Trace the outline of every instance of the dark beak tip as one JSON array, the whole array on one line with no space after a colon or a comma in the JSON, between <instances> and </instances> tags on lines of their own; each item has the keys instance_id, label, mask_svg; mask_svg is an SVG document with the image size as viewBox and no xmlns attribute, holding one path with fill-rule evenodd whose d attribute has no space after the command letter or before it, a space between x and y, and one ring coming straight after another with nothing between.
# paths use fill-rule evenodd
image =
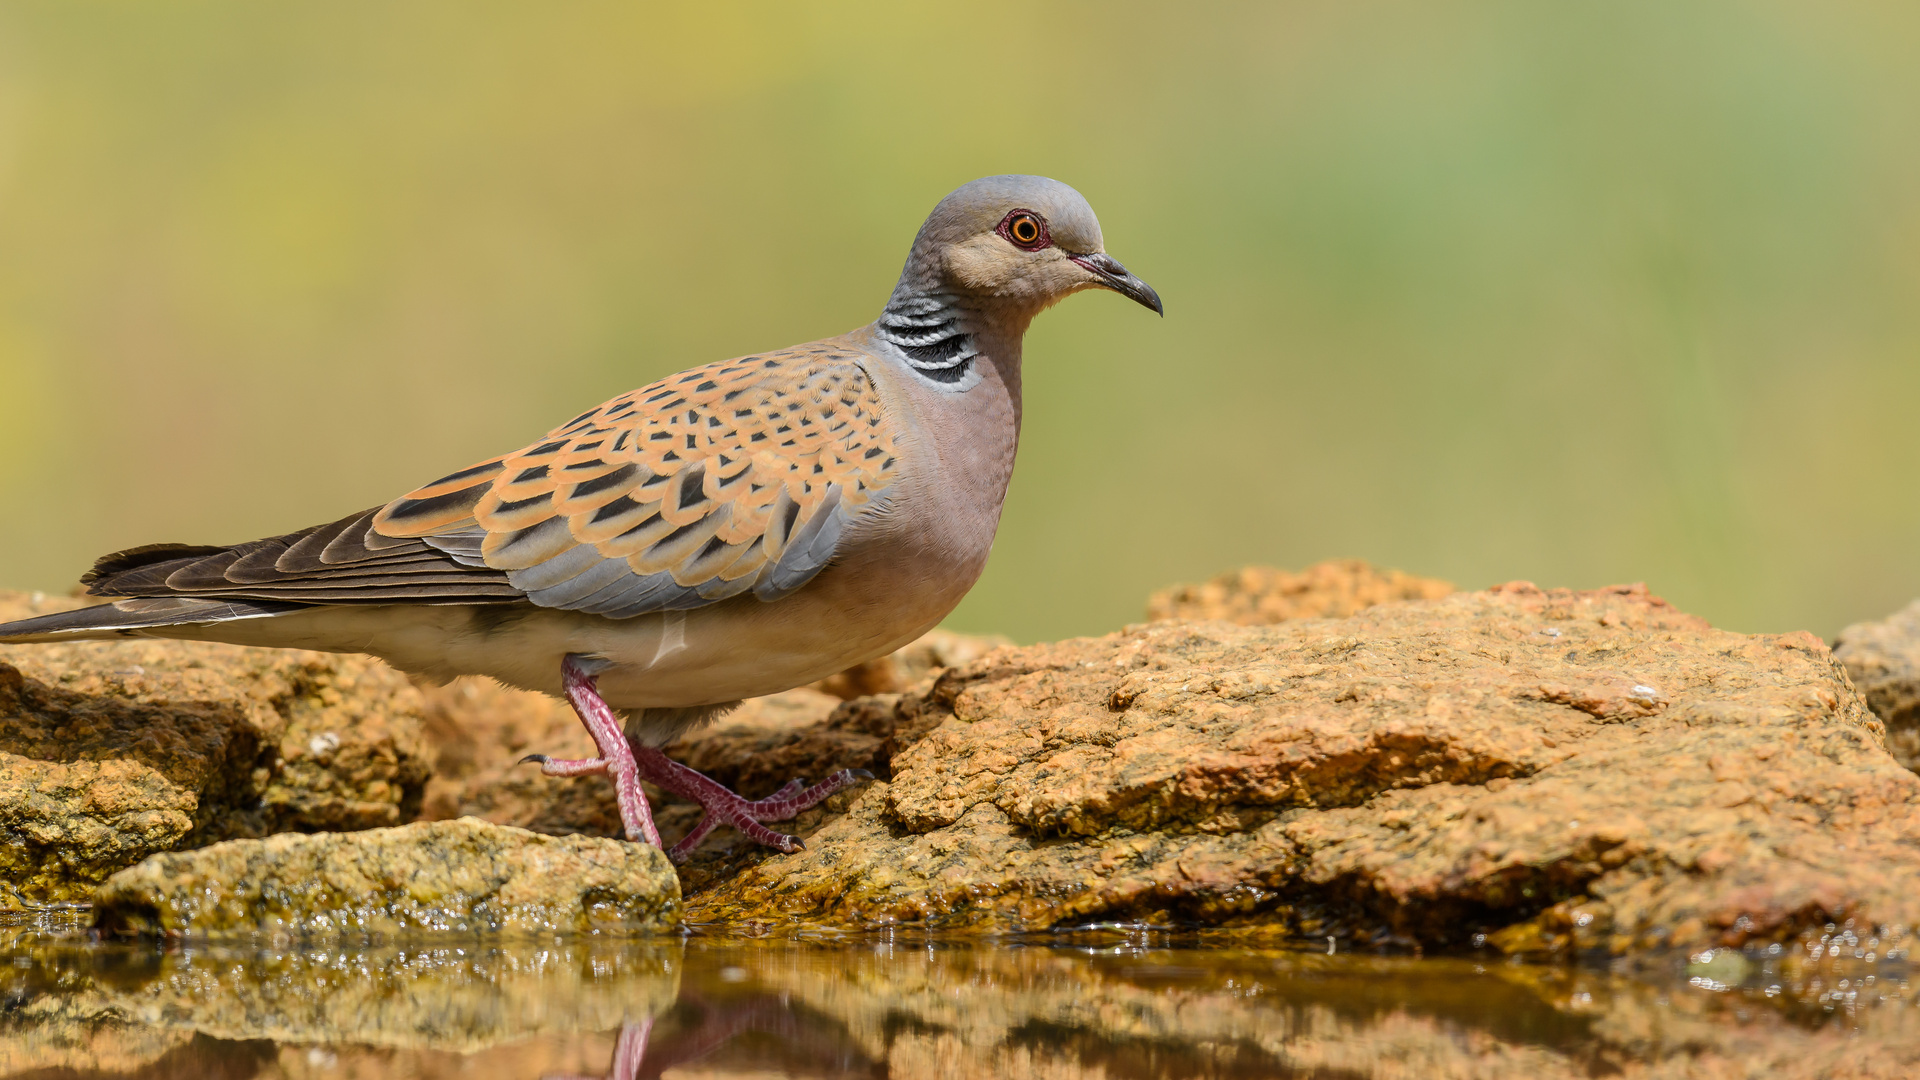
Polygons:
<instances>
[{"instance_id":1,"label":"dark beak tip","mask_svg":"<svg viewBox=\"0 0 1920 1080\"><path fill-rule=\"evenodd\" d=\"M1164 318L1165 314L1163 303L1157 291L1126 269L1124 265L1103 252L1087 256L1071 255L1074 261L1095 274L1099 284L1133 300Z\"/></svg>"}]
</instances>

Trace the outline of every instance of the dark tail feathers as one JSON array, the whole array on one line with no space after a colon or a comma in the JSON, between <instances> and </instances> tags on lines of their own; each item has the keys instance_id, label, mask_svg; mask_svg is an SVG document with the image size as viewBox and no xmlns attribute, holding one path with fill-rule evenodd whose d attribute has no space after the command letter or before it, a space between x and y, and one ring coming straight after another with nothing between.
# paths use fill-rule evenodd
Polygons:
<instances>
[{"instance_id":1,"label":"dark tail feathers","mask_svg":"<svg viewBox=\"0 0 1920 1080\"><path fill-rule=\"evenodd\" d=\"M176 597L130 598L112 603L45 615L0 625L0 645L135 636L143 629L184 624L202 624L273 616L311 606L299 603ZM128 551L101 560L102 564L136 554ZM150 561L158 561L178 555L164 554Z\"/></svg>"}]
</instances>

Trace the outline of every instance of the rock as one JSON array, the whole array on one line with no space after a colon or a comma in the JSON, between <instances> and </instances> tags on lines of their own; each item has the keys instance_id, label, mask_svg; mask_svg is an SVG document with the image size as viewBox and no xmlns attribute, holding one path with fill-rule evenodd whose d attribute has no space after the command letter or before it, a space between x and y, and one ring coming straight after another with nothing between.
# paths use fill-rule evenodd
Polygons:
<instances>
[{"instance_id":1,"label":"rock","mask_svg":"<svg viewBox=\"0 0 1920 1080\"><path fill-rule=\"evenodd\" d=\"M428 774L420 741L421 699L402 676L372 658L190 642L131 639L0 648L0 910L81 901L106 876L153 853L288 829L355 829L399 824L414 817ZM0 593L0 621L76 606L77 602Z\"/></svg>"},{"instance_id":2,"label":"rock","mask_svg":"<svg viewBox=\"0 0 1920 1080\"><path fill-rule=\"evenodd\" d=\"M1316 564L1296 574L1271 568L1255 566L1223 574L1203 584L1176 586L1153 593L1148 603L1149 620L1223 620L1243 625L1266 625L1297 618L1344 617L1376 604L1398 600L1437 599L1456 591L1450 583L1410 575L1397 570L1379 571L1362 560L1332 560Z\"/></svg>"},{"instance_id":3,"label":"rock","mask_svg":"<svg viewBox=\"0 0 1920 1080\"><path fill-rule=\"evenodd\" d=\"M299 938L439 931L469 934L640 932L672 927L678 920L680 885L664 853L653 846L583 836L551 837L469 818L341 834L280 834L261 840L234 840L189 852L157 855L108 879L94 894L94 925L108 933L183 935L273 935Z\"/></svg>"},{"instance_id":4,"label":"rock","mask_svg":"<svg viewBox=\"0 0 1920 1080\"><path fill-rule=\"evenodd\" d=\"M812 723L775 726L751 723L730 723L684 738L668 747L669 754L750 798L761 798L771 794L792 778L816 780L845 768L867 769L883 776L888 772L898 723L896 703L899 695L884 695L840 703L812 717Z\"/></svg>"},{"instance_id":5,"label":"rock","mask_svg":"<svg viewBox=\"0 0 1920 1080\"><path fill-rule=\"evenodd\" d=\"M1920 772L1920 599L1882 621L1856 624L1843 629L1833 649L1871 710L1887 725L1889 749L1908 768Z\"/></svg>"},{"instance_id":6,"label":"rock","mask_svg":"<svg viewBox=\"0 0 1920 1080\"><path fill-rule=\"evenodd\" d=\"M806 851L764 859L689 894L688 920L749 928L922 926L985 931L1036 930L1107 921L1189 922L1320 940L1450 947L1486 940L1518 952L1573 950L1613 953L1786 941L1830 921L1920 924L1920 780L1888 755L1884 735L1822 643L1805 633L1755 637L1716 630L1635 587L1573 593L1518 584L1440 599L1379 604L1345 620L1301 620L1270 626L1161 622L1107 636L993 652L883 706L894 718L892 773L804 831Z\"/></svg>"},{"instance_id":7,"label":"rock","mask_svg":"<svg viewBox=\"0 0 1920 1080\"><path fill-rule=\"evenodd\" d=\"M591 740L567 704L552 696L509 688L488 679L463 678L441 687L422 687L426 708L426 738L434 769L423 800L422 817L433 821L469 816L557 835L579 832L610 836L619 835L619 820L609 786L601 776L556 781L542 777L536 768L516 764L530 752L563 758L591 758L597 753Z\"/></svg>"}]
</instances>

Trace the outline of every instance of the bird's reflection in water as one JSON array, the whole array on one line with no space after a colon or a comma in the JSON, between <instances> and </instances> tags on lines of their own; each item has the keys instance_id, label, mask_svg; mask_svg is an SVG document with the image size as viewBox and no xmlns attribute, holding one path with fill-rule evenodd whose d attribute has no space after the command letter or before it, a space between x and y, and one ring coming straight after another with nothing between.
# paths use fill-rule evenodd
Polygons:
<instances>
[{"instance_id":1,"label":"bird's reflection in water","mask_svg":"<svg viewBox=\"0 0 1920 1080\"><path fill-rule=\"evenodd\" d=\"M634 1080L640 1076L658 1077L667 1066L657 1058L651 1063L645 1062L653 1025L651 1017L638 1021L630 1021L623 1024L616 1041L611 1067L607 1073L596 1076L584 1074L548 1074L541 1080ZM641 1072L643 1064L648 1064L648 1072Z\"/></svg>"},{"instance_id":2,"label":"bird's reflection in water","mask_svg":"<svg viewBox=\"0 0 1920 1080\"><path fill-rule=\"evenodd\" d=\"M840 1024L794 1004L786 994L751 993L716 1001L684 988L680 1000L665 1016L629 1021L620 1026L608 1072L599 1075L547 1074L541 1080L654 1080L677 1066L700 1063L724 1075L735 1072L834 1077L887 1076L885 1064L867 1057Z\"/></svg>"}]
</instances>

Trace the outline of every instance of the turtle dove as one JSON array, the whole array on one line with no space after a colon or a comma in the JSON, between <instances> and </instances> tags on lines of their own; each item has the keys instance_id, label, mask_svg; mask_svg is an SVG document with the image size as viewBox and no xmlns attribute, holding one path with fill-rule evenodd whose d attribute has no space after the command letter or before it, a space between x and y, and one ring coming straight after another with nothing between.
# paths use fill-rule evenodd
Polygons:
<instances>
[{"instance_id":1,"label":"turtle dove","mask_svg":"<svg viewBox=\"0 0 1920 1080\"><path fill-rule=\"evenodd\" d=\"M1022 336L1040 310L1079 290L1108 288L1161 313L1158 294L1105 253L1097 217L1073 188L1038 176L995 176L968 183L941 200L917 235L898 283L877 321L841 336L697 367L619 396L560 425L526 447L451 473L383 505L319 527L231 546L149 545L101 557L83 580L107 604L0 625L0 642L14 644L87 638L162 637L372 654L407 672L437 680L471 674L567 697L594 738L601 757L575 761L533 757L550 776L606 773L614 783L627 838L661 843L639 781L646 778L707 808L701 824L673 849L680 858L718 824L731 824L755 840L791 852L800 842L768 828L862 777L846 769L809 788L796 780L768 799L748 801L657 749L748 697L788 690L896 649L936 625L974 584L986 563L1015 460L1020 425Z\"/></svg>"}]
</instances>

